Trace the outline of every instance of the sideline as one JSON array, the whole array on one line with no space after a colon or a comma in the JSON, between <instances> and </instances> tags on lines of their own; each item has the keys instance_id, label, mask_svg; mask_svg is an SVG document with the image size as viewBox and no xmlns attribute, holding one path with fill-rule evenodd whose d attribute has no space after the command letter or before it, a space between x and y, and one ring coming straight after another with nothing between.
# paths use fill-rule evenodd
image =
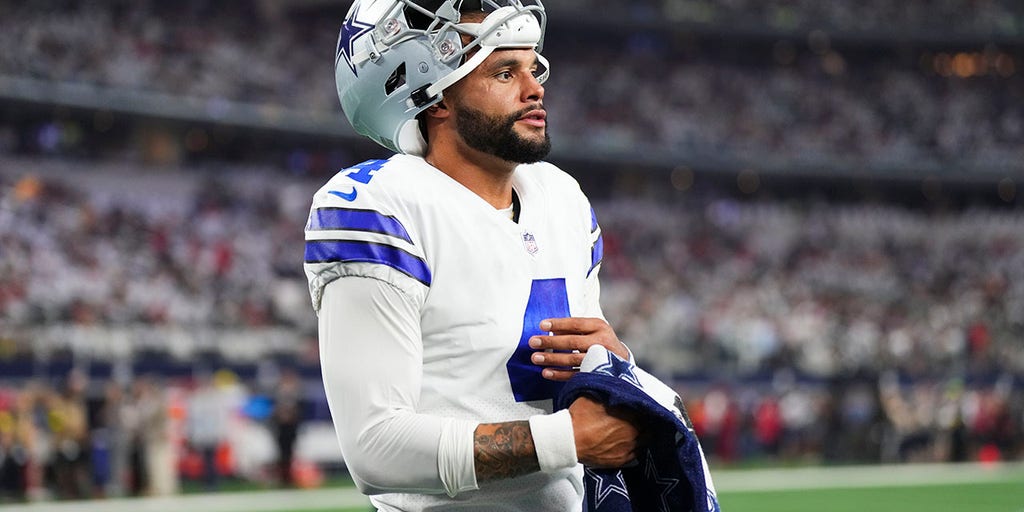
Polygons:
<instances>
[{"instance_id":1,"label":"sideline","mask_svg":"<svg viewBox=\"0 0 1024 512\"><path fill-rule=\"evenodd\" d=\"M364 506L369 510L369 501L355 487L305 490L277 490L178 495L165 497L99 499L95 500L27 503L12 505L0 505L2 512L214 512L278 512L282 510L329 510Z\"/></svg>"},{"instance_id":2,"label":"sideline","mask_svg":"<svg viewBox=\"0 0 1024 512\"><path fill-rule=\"evenodd\" d=\"M889 487L1013 481L1024 482L1024 462L998 464L926 464L786 468L746 470L721 470L712 472L718 494L763 491L838 488ZM155 498L129 498L0 505L2 512L277 512L284 510L329 510L341 508L369 507L369 500L352 487L308 490L276 490L184 495Z\"/></svg>"},{"instance_id":3,"label":"sideline","mask_svg":"<svg viewBox=\"0 0 1024 512\"><path fill-rule=\"evenodd\" d=\"M711 471L718 493L728 493L836 488L891 487L1015 481L1024 482L1024 462L995 464L962 463L837 466L832 467L824 466L746 470L733 470Z\"/></svg>"}]
</instances>

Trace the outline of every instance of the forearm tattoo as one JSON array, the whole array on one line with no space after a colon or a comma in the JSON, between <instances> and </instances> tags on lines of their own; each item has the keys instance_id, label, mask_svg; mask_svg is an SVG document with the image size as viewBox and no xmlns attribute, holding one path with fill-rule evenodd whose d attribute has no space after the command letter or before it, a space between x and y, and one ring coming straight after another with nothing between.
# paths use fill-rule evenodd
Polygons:
<instances>
[{"instance_id":1,"label":"forearm tattoo","mask_svg":"<svg viewBox=\"0 0 1024 512\"><path fill-rule=\"evenodd\" d=\"M528 420L502 423L482 424L476 428L474 444L475 466L478 481L485 481L510 478L538 471L540 469Z\"/></svg>"}]
</instances>

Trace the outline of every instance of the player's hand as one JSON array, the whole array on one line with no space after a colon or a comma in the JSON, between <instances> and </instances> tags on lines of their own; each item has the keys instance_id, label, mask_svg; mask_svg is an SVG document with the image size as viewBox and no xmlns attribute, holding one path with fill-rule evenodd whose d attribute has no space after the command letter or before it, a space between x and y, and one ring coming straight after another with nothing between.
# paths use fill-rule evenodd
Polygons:
<instances>
[{"instance_id":1,"label":"player's hand","mask_svg":"<svg viewBox=\"0 0 1024 512\"><path fill-rule=\"evenodd\" d=\"M578 459L583 464L590 467L617 468L624 466L636 460L639 432L636 426L636 416L629 411L621 408L609 408L605 405L582 395L570 405L569 412L572 419Z\"/></svg>"},{"instance_id":2,"label":"player's hand","mask_svg":"<svg viewBox=\"0 0 1024 512\"><path fill-rule=\"evenodd\" d=\"M600 345L624 359L629 360L629 352L617 337L611 326L604 319L594 318L555 318L543 320L539 325L541 330L553 334L533 336L529 342L531 348L538 350L530 357L533 363L543 367L542 376L547 379L557 381L566 381L578 371L586 352L591 346ZM547 350L564 351L566 352L551 352Z\"/></svg>"}]
</instances>

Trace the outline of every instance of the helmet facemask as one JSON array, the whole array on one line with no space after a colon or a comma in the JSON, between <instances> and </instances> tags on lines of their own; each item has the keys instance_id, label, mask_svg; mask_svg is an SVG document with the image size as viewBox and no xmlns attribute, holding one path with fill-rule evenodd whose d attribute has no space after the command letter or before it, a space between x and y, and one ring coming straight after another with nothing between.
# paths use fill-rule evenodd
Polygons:
<instances>
[{"instance_id":1,"label":"helmet facemask","mask_svg":"<svg viewBox=\"0 0 1024 512\"><path fill-rule=\"evenodd\" d=\"M350 10L340 35L336 63L336 76L339 95L346 115L356 130L388 148L401 153L423 154L427 148L414 120L420 112L441 101L445 89L470 73L495 50L501 48L530 48L540 51L547 19L540 0L480 0L476 2L457 0L434 1L427 7L425 0L358 0ZM466 10L474 2L487 15L480 23L461 23L460 9ZM542 84L548 75L548 62L538 53L542 71L537 78Z\"/></svg>"}]
</instances>

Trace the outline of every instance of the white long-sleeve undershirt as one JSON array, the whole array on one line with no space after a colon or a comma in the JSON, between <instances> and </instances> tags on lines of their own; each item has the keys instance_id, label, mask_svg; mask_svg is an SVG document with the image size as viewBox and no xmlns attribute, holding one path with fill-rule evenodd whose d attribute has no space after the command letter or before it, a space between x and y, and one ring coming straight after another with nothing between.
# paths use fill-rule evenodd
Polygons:
<instances>
[{"instance_id":1,"label":"white long-sleeve undershirt","mask_svg":"<svg viewBox=\"0 0 1024 512\"><path fill-rule=\"evenodd\" d=\"M349 277L335 280L326 287L319 315L320 355L325 388L335 427L346 463L358 488L366 494L394 493L453 494L477 487L474 470L473 439L476 422L416 413L422 375L422 351L418 308L409 297L385 282L370 278Z\"/></svg>"}]
</instances>

